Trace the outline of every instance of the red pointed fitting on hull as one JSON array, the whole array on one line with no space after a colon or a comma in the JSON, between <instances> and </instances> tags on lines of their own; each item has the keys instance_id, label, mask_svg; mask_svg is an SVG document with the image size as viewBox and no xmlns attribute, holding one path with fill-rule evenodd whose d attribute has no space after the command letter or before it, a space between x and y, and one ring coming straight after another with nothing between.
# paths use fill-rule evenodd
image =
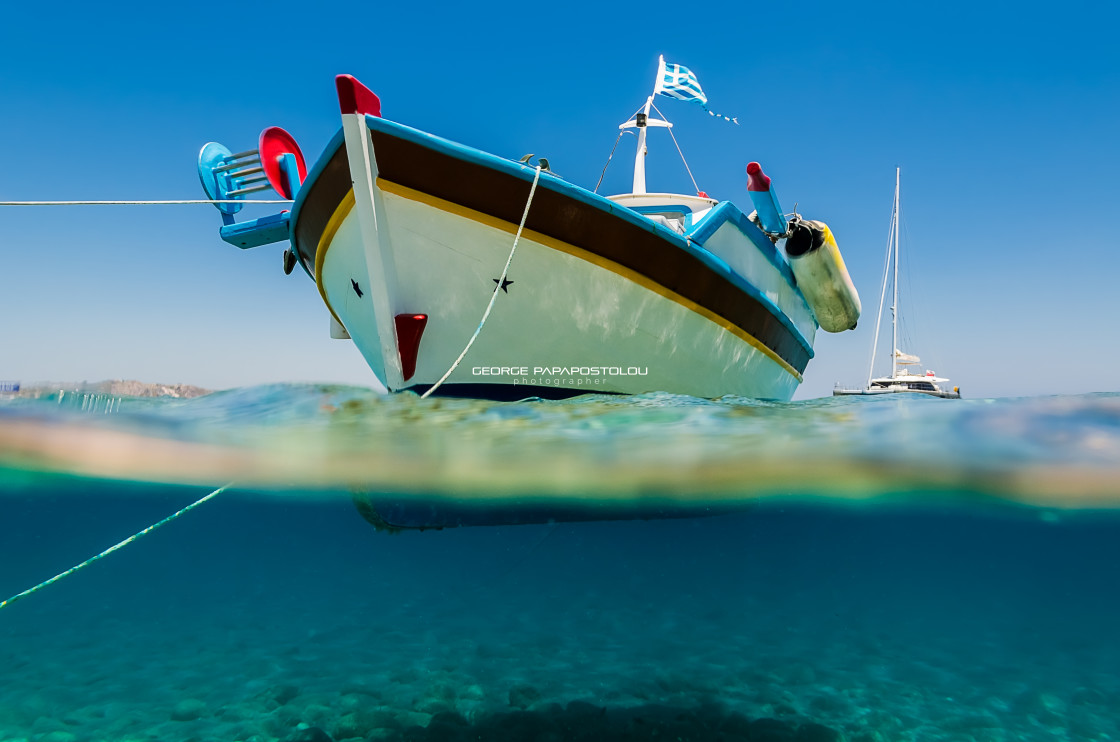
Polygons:
<instances>
[{"instance_id":1,"label":"red pointed fitting on hull","mask_svg":"<svg viewBox=\"0 0 1120 742\"><path fill-rule=\"evenodd\" d=\"M362 114L380 117L381 113L381 103L379 97L351 75L345 74L336 76L336 88L342 114Z\"/></svg>"},{"instance_id":2,"label":"red pointed fitting on hull","mask_svg":"<svg viewBox=\"0 0 1120 742\"><path fill-rule=\"evenodd\" d=\"M395 326L398 344L398 350L401 363L402 377L406 382L415 374L417 357L420 341L426 325L428 317L424 314L400 314L395 316Z\"/></svg>"}]
</instances>

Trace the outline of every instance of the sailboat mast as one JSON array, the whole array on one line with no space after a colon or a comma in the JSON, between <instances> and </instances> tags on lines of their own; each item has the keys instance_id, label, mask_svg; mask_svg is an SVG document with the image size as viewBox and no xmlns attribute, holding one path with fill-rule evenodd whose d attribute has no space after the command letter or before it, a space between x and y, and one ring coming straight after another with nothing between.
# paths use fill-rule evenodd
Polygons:
<instances>
[{"instance_id":1,"label":"sailboat mast","mask_svg":"<svg viewBox=\"0 0 1120 742\"><path fill-rule=\"evenodd\" d=\"M900 168L896 168L896 187L893 211L894 253L894 266L892 312L892 378L897 377L898 353L898 331L897 326L898 304L898 272L899 250L899 196Z\"/></svg>"},{"instance_id":2,"label":"sailboat mast","mask_svg":"<svg viewBox=\"0 0 1120 742\"><path fill-rule=\"evenodd\" d=\"M869 364L868 375L865 388L870 389L874 375L875 361L880 333L882 316L885 303L886 292L892 264L893 242L896 226L894 206L892 204L892 213L888 235L886 253L879 304L876 319L873 344ZM896 201L897 199L897 172L896 174Z\"/></svg>"}]
</instances>

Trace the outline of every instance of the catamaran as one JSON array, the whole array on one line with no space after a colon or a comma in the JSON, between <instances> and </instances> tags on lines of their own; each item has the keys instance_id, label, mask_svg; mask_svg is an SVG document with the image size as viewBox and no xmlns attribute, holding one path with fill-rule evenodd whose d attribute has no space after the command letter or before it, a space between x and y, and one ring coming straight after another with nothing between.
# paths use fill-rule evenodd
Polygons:
<instances>
[{"instance_id":1,"label":"catamaran","mask_svg":"<svg viewBox=\"0 0 1120 742\"><path fill-rule=\"evenodd\" d=\"M896 168L896 184L881 295L867 383L863 388L844 387L838 384L833 391L834 396L859 395L872 395L896 393L915 393L944 398L960 398L959 386L950 390L942 386L949 382L948 378L939 377L930 369L923 373L911 371L911 367L920 366L922 360L916 355L900 351L898 338L899 300L898 291L900 186L900 168ZM873 377L878 345L880 324L888 283L894 287L891 309L892 323L892 337L891 372L889 376Z\"/></svg>"},{"instance_id":2,"label":"catamaran","mask_svg":"<svg viewBox=\"0 0 1120 742\"><path fill-rule=\"evenodd\" d=\"M277 126L264 130L257 149L235 154L216 142L202 147L199 178L223 215L222 239L243 249L285 241L284 270L289 274L298 264L313 279L330 315L332 337L351 339L387 390L504 399L661 391L710 398L732 395L788 401L803 378L818 327L834 333L855 327L860 302L828 226L783 213L768 178L756 161L748 165L748 191L755 208L751 215L698 189L692 194L650 192L645 181L648 129L673 130L653 101L658 94L706 105L707 99L691 71L660 59L653 95L619 129L637 132L632 192L605 197L559 178L544 160L503 158L385 119L378 96L349 74L335 79L343 125L310 170L293 138ZM294 202L290 211L238 223L239 200L270 187Z\"/></svg>"}]
</instances>

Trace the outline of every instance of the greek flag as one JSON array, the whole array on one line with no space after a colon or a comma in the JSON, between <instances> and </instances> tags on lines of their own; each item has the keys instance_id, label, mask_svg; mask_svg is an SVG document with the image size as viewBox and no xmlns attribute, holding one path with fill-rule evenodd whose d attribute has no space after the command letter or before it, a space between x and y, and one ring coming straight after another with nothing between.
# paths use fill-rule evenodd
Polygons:
<instances>
[{"instance_id":1,"label":"greek flag","mask_svg":"<svg viewBox=\"0 0 1120 742\"><path fill-rule=\"evenodd\" d=\"M707 102L707 98L702 90L697 78L688 68L677 64L666 64L662 56L654 94L660 94L686 101L698 101L704 106Z\"/></svg>"},{"instance_id":2,"label":"greek flag","mask_svg":"<svg viewBox=\"0 0 1120 742\"><path fill-rule=\"evenodd\" d=\"M707 97L703 91L695 74L685 67L677 64L667 64L662 56L659 61L659 68L654 91L654 95L663 95L687 102L698 102L710 116L723 119L734 124L739 125L737 117L730 117L715 113L707 108Z\"/></svg>"}]
</instances>

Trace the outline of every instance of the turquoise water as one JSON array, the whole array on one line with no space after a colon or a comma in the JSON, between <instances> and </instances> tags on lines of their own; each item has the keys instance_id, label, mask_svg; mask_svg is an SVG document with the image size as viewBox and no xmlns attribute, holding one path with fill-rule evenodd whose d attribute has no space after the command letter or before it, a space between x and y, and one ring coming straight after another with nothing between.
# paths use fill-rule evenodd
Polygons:
<instances>
[{"instance_id":1,"label":"turquoise water","mask_svg":"<svg viewBox=\"0 0 1120 742\"><path fill-rule=\"evenodd\" d=\"M786 405L657 395L511 403L385 397L351 386L283 385L234 390L192 400L151 400L68 394L0 401L0 601L57 574L232 481L232 488L113 554L0 610L0 741L139 740L606 739L915 741L1120 740L1120 394L950 401L922 397L814 400ZM386 526L502 522L520 518L540 523L416 531ZM353 501L369 503L383 519L375 529ZM590 513L623 520L569 522Z\"/></svg>"}]
</instances>

